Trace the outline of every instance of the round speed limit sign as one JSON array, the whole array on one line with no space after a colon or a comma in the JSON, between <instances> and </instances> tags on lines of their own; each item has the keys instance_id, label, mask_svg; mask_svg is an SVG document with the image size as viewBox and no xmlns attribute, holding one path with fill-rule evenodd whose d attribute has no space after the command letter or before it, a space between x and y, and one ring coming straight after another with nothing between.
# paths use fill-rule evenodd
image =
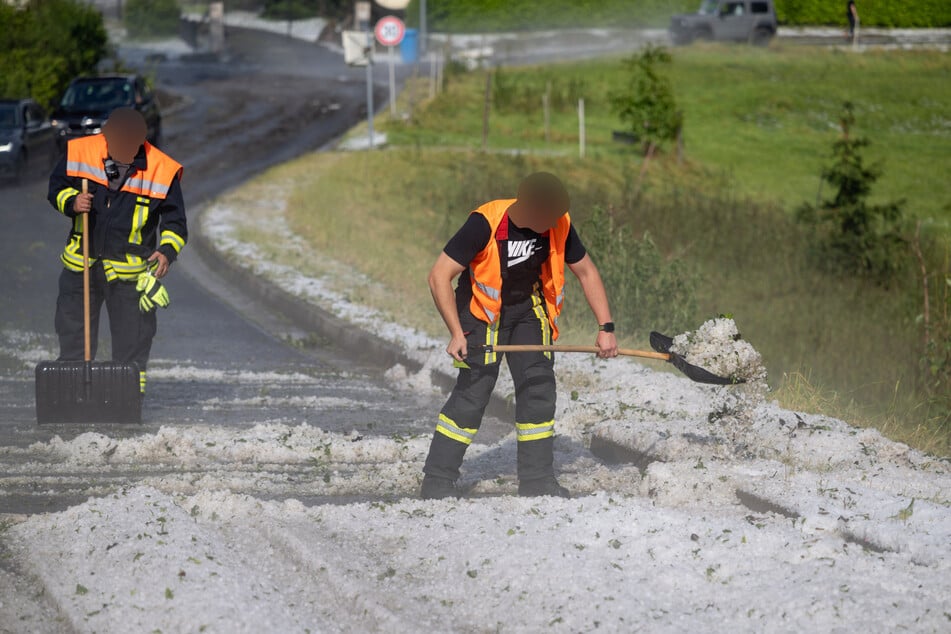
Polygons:
<instances>
[{"instance_id":1,"label":"round speed limit sign","mask_svg":"<svg viewBox=\"0 0 951 634\"><path fill-rule=\"evenodd\" d=\"M403 39L405 34L405 25L401 19L391 16L386 16L377 22L374 30L376 39L381 45L390 47L399 45Z\"/></svg>"}]
</instances>

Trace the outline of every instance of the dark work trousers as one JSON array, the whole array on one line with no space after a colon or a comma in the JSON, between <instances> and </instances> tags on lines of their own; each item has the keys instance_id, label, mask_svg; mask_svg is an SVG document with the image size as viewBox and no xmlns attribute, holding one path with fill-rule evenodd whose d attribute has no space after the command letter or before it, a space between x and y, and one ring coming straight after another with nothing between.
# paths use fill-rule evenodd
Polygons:
<instances>
[{"instance_id":1,"label":"dark work trousers","mask_svg":"<svg viewBox=\"0 0 951 634\"><path fill-rule=\"evenodd\" d=\"M101 263L97 262L90 267L90 300L91 356L96 359L99 319L103 302L108 312L114 362L136 362L140 372L140 387L144 393L145 373L153 339L157 329L156 311L141 313L138 306L140 296L134 281L121 281L107 282ZM83 360L84 353L83 273L64 269L60 277L55 319L55 327L60 343L60 360Z\"/></svg>"},{"instance_id":2,"label":"dark work trousers","mask_svg":"<svg viewBox=\"0 0 951 634\"><path fill-rule=\"evenodd\" d=\"M501 358L505 355L515 385L518 476L521 481L553 476L553 442L556 396L553 353L530 352L501 354L484 352L484 345L523 344L551 344L551 332L544 304L538 295L517 304L503 306L500 319L495 325L489 325L473 316L467 303L457 307L468 344L467 368L461 368L454 388L440 413L423 473L455 480L459 477L464 455L481 424L483 416L499 374Z\"/></svg>"}]
</instances>

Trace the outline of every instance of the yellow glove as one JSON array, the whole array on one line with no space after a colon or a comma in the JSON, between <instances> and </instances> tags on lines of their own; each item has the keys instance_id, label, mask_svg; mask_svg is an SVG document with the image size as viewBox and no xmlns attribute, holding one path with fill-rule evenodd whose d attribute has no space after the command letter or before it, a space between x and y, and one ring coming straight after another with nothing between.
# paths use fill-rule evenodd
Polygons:
<instances>
[{"instance_id":1,"label":"yellow glove","mask_svg":"<svg viewBox=\"0 0 951 634\"><path fill-rule=\"evenodd\" d=\"M136 286L137 291L141 292L139 303L140 312L146 313L154 310L156 306L165 308L169 305L170 299L167 291L160 281L149 272L145 272L139 275Z\"/></svg>"}]
</instances>

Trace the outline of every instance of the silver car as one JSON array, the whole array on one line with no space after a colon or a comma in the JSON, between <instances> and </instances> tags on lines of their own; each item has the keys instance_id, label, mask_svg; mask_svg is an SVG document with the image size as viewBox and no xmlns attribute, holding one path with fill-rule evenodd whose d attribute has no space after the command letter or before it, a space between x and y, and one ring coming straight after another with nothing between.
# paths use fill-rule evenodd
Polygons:
<instances>
[{"instance_id":1,"label":"silver car","mask_svg":"<svg viewBox=\"0 0 951 634\"><path fill-rule=\"evenodd\" d=\"M40 174L45 177L53 163L58 157L55 130L43 109L33 101L28 99L12 100L0 100L0 174L21 183L31 174Z\"/></svg>"},{"instance_id":2,"label":"silver car","mask_svg":"<svg viewBox=\"0 0 951 634\"><path fill-rule=\"evenodd\" d=\"M676 15L671 18L669 31L672 42L679 45L688 44L696 40L747 42L758 45L767 45L777 31L777 19L773 0L704 0L697 13Z\"/></svg>"}]
</instances>

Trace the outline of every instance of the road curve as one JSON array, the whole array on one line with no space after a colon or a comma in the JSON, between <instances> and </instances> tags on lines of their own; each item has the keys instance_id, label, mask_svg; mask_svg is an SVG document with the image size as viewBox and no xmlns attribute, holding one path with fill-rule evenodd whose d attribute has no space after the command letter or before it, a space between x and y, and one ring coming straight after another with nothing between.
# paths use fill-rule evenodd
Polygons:
<instances>
[{"instance_id":1,"label":"road curve","mask_svg":"<svg viewBox=\"0 0 951 634\"><path fill-rule=\"evenodd\" d=\"M117 438L156 431L163 426L191 425L249 426L259 422L314 423L325 429L389 434L423 433L434 405L383 385L379 368L361 367L340 350L310 333L304 333L225 279L187 247L167 281L173 305L159 315L142 426L94 426L38 427L35 422L32 364L57 355L53 323L60 250L67 230L66 222L46 202L45 175L39 174L25 185L0 190L0 212L5 228L0 234L0 295L6 299L0 307L0 446L22 447L57 436L66 439L94 430ZM197 58L163 61L153 68L160 88L178 98L164 121L164 148L186 166L183 187L192 219L207 200L272 165L323 146L365 116L364 70L347 68L337 54L322 47L269 34L231 30L227 62ZM88 496L83 486L58 486L56 464L46 465L40 479L0 460L0 513L25 513L63 508ZM115 486L134 481L135 477L115 478ZM108 358L109 345L101 346L100 358Z\"/></svg>"}]
</instances>

